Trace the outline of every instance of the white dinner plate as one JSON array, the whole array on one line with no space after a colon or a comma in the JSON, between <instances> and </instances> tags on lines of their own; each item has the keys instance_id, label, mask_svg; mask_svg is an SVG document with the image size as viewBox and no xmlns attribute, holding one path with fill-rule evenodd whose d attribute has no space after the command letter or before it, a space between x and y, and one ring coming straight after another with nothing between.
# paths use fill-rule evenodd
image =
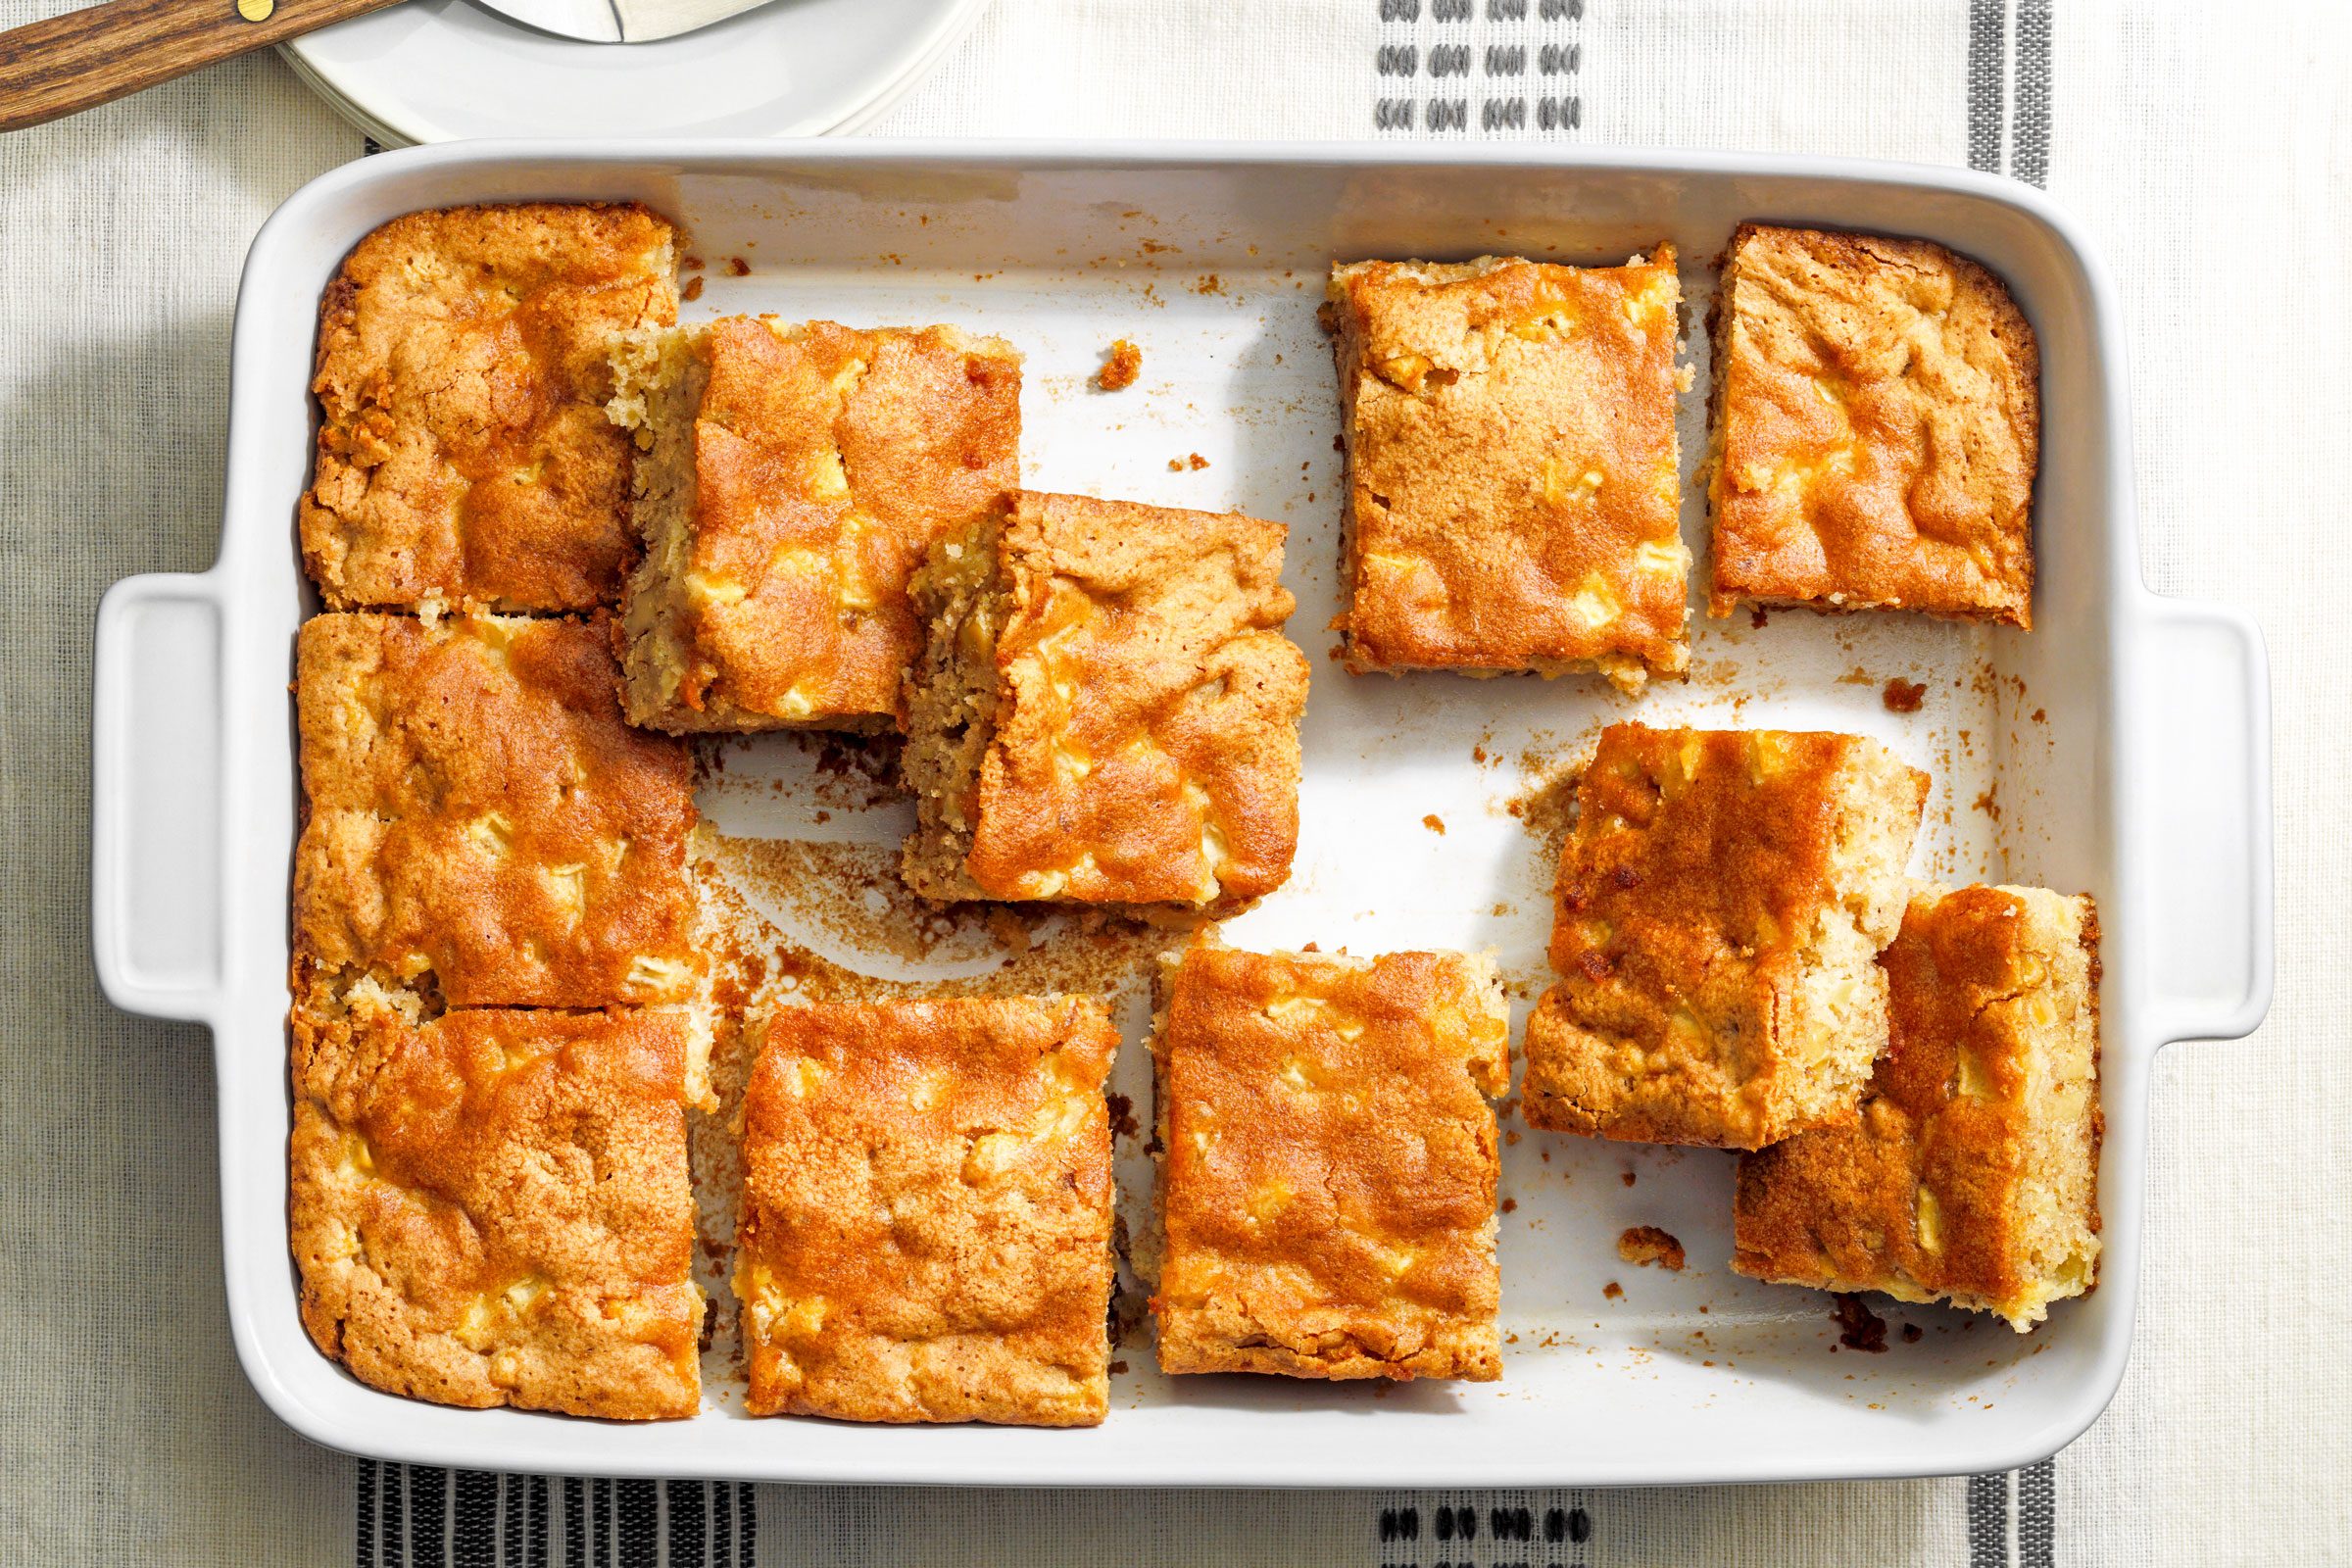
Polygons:
<instances>
[{"instance_id":1,"label":"white dinner plate","mask_svg":"<svg viewBox=\"0 0 2352 1568\"><path fill-rule=\"evenodd\" d=\"M488 137L789 136L851 129L884 109L942 58L984 10L988 0L781 0L692 33L645 45L591 44L535 31L467 0L413 0L303 36L280 47L299 74L361 128L388 145Z\"/></svg>"}]
</instances>

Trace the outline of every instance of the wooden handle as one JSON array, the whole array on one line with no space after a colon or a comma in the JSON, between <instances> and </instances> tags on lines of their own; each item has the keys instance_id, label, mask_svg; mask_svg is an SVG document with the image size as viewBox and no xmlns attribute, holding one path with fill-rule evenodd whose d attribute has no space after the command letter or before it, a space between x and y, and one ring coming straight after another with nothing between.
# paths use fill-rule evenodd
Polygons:
<instances>
[{"instance_id":1,"label":"wooden handle","mask_svg":"<svg viewBox=\"0 0 2352 1568\"><path fill-rule=\"evenodd\" d=\"M395 2L391 0L109 0L97 5L0 32L0 132L36 124L105 103L229 58Z\"/></svg>"}]
</instances>

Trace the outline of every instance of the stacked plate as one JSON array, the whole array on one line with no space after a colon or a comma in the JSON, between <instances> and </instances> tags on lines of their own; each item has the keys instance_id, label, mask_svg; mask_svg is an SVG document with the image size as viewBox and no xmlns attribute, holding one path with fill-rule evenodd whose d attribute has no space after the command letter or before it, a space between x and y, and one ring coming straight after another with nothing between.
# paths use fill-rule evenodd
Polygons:
<instances>
[{"instance_id":1,"label":"stacked plate","mask_svg":"<svg viewBox=\"0 0 2352 1568\"><path fill-rule=\"evenodd\" d=\"M468 0L412 0L295 39L281 51L308 83L369 136L387 147L472 137L562 136L790 136L851 131L878 117L947 54L982 12L988 0L780 0L693 32L643 45L588 43L533 29Z\"/></svg>"}]
</instances>

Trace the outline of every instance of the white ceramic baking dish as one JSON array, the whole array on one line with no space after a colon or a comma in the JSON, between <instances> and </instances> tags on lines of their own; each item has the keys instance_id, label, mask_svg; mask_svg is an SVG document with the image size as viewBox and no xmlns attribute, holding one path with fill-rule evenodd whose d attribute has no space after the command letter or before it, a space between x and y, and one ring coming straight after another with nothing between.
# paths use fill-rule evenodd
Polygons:
<instances>
[{"instance_id":1,"label":"white ceramic baking dish","mask_svg":"<svg viewBox=\"0 0 2352 1568\"><path fill-rule=\"evenodd\" d=\"M2116 297L2071 220L2032 189L1957 171L1734 156L1468 146L979 147L901 144L473 145L371 158L320 178L283 205L253 245L236 318L223 549L209 573L130 578L106 596L97 624L92 919L104 988L125 1009L208 1023L217 1044L225 1274L238 1355L268 1404L316 1441L395 1459L509 1469L834 1481L1310 1486L1670 1483L1989 1471L2049 1454L2099 1414L2126 1365L2139 1270L2150 1062L2168 1041L2243 1035L2264 1015L2272 966L2267 675L2258 632L2237 612L2148 595L2138 575ZM1526 779L1614 714L1869 731L1938 776L1920 871L2092 891L2106 934L2103 1286L2030 1337L1934 1308L1881 1309L1925 1331L1876 1356L1838 1349L1825 1296L1744 1282L1728 1273L1730 1157L1525 1134L1505 1152L1505 1378L1498 1386L1329 1387L1277 1379L1158 1379L1145 1343L1126 1347L1108 1422L1094 1431L862 1428L801 1420L747 1421L722 1376L699 1419L636 1429L529 1413L442 1409L370 1392L317 1354L299 1328L285 1228L287 887L297 812L290 645L309 609L291 526L309 465L315 303L342 255L375 223L421 206L521 198L639 198L684 221L712 274L692 315L765 310L860 321L949 320L1008 335L1026 351L1029 482L1209 509L1233 504L1292 523L1293 631L1314 656L1300 858L1294 883L1228 932L1239 944L1491 947L1530 989L1543 975L1544 853L1507 808ZM1515 252L1604 262L1673 239L1696 320L1719 245L1741 218L1806 220L1940 239L2004 274L2041 336L2044 415L2035 631L2017 635L1889 615L1700 623L1693 679L1630 705L1592 682L1350 679L1323 656L1335 589L1339 478L1333 371L1313 315L1331 258ZM816 814L744 781L793 772L785 742L743 747L705 804L721 832L816 835ZM1678 1234L1691 1265L1676 1276L1620 1262L1613 1239L1637 1222ZM1143 384L1112 397L1084 384L1114 335L1143 344ZM1683 428L1686 465L1702 449L1703 331ZM1929 688L1917 715L1888 712L1877 683L1899 674ZM887 807L820 832L881 841L903 821ZM1122 1149L1123 1203L1144 1199L1133 1142ZM1119 1081L1147 1104L1142 1052L1128 1049Z\"/></svg>"}]
</instances>

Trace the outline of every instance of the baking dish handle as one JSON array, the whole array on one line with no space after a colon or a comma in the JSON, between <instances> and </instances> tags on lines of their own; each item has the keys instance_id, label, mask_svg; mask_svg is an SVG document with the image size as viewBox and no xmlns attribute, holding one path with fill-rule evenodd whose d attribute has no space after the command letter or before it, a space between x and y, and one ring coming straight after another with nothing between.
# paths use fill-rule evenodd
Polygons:
<instances>
[{"instance_id":1,"label":"baking dish handle","mask_svg":"<svg viewBox=\"0 0 2352 1568\"><path fill-rule=\"evenodd\" d=\"M2133 763L2132 785L2140 797L2143 857L2155 883L2142 889L2142 908L2156 912L2149 993L2161 1041L2225 1040L2250 1034L2269 1009L2275 966L2270 688L2265 641L2250 615L2209 602L2152 597L2144 657L2133 662L2137 713L2153 717L2153 730Z\"/></svg>"},{"instance_id":2,"label":"baking dish handle","mask_svg":"<svg viewBox=\"0 0 2352 1568\"><path fill-rule=\"evenodd\" d=\"M101 988L111 1002L127 1011L185 1021L211 1018L222 984L222 776L224 619L220 592L210 575L153 574L122 579L103 597L98 611L93 670L91 876L92 949Z\"/></svg>"}]
</instances>

